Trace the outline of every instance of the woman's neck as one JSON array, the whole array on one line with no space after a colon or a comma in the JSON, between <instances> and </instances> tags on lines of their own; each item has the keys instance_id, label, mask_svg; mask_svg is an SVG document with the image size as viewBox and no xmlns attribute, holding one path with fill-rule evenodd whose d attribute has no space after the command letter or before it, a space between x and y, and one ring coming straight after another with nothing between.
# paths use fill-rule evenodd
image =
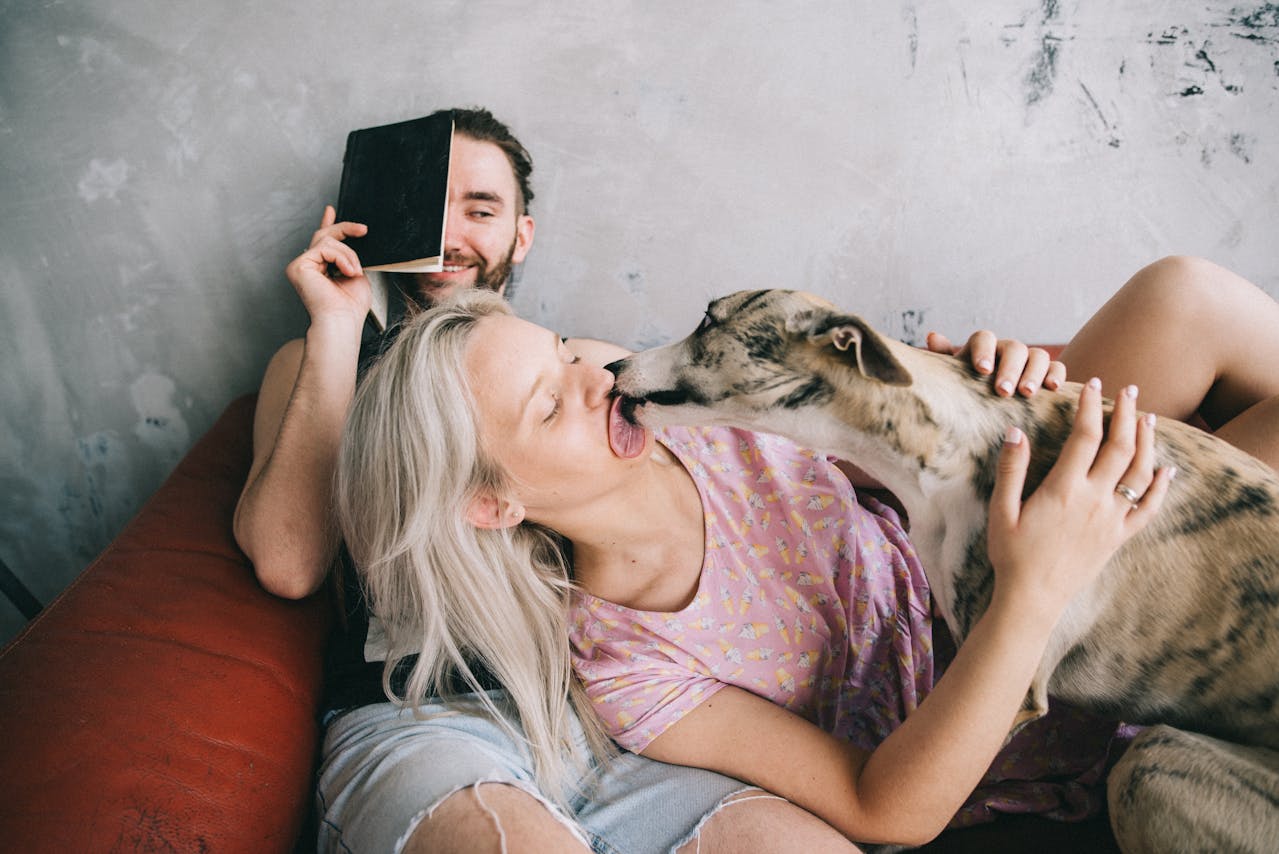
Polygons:
<instances>
[{"instance_id":1,"label":"woman's neck","mask_svg":"<svg viewBox=\"0 0 1279 854\"><path fill-rule=\"evenodd\" d=\"M690 474L670 450L657 442L650 462L633 489L601 509L584 526L572 532L562 531L573 542L574 572L578 583L590 594L636 610L677 611L687 606L696 592L704 559L705 541L704 516L699 492Z\"/></svg>"}]
</instances>

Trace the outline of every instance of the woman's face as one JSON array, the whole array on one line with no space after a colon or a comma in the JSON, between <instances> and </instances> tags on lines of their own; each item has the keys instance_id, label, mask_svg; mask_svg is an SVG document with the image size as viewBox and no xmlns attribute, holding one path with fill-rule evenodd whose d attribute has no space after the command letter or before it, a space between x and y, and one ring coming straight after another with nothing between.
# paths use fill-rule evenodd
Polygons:
<instances>
[{"instance_id":1,"label":"woman's face","mask_svg":"<svg viewBox=\"0 0 1279 854\"><path fill-rule=\"evenodd\" d=\"M606 492L624 487L630 473L645 461L652 448L653 435L622 420L611 394L614 378L607 370L578 361L556 333L513 316L497 315L481 318L471 335L466 358L468 384L476 401L482 442L511 475L525 518L560 529L577 512L587 510Z\"/></svg>"}]
</instances>

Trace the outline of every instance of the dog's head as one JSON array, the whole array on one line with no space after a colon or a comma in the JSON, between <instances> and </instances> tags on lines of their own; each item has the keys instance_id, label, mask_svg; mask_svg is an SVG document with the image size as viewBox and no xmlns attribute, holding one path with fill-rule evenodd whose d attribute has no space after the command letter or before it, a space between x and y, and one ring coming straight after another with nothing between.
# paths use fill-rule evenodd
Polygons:
<instances>
[{"instance_id":1,"label":"dog's head","mask_svg":"<svg viewBox=\"0 0 1279 854\"><path fill-rule=\"evenodd\" d=\"M832 399L834 381L845 387L854 382L896 386L909 385L912 379L884 339L859 318L841 312L815 296L792 290L744 291L711 301L700 325L682 341L642 352L607 366L616 376L616 390L624 397L622 412L631 420L651 427L671 424L700 425L726 424L776 431L777 420L789 413L802 416Z\"/></svg>"}]
</instances>

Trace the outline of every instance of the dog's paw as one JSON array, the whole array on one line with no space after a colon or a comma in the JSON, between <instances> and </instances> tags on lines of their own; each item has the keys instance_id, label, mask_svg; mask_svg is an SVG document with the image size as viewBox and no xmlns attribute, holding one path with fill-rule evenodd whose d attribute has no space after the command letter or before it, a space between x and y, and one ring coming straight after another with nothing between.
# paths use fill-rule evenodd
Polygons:
<instances>
[{"instance_id":1,"label":"dog's paw","mask_svg":"<svg viewBox=\"0 0 1279 854\"><path fill-rule=\"evenodd\" d=\"M1032 684L1025 697L1010 729L1009 736L1015 735L1018 731L1028 724L1048 714L1048 701L1046 690L1040 689L1038 685Z\"/></svg>"}]
</instances>

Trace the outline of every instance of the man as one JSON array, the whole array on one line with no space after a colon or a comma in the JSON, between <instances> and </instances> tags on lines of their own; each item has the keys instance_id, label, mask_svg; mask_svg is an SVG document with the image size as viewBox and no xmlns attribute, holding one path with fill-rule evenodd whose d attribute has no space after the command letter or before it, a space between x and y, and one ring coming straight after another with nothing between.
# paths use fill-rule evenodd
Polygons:
<instances>
[{"instance_id":1,"label":"man","mask_svg":"<svg viewBox=\"0 0 1279 854\"><path fill-rule=\"evenodd\" d=\"M564 817L534 788L526 757L489 722L464 714L422 721L386 702L381 683L382 666L368 632L368 614L349 568L345 573L346 623L337 631L326 668L326 740L320 778L321 850L342 845L343 850L520 851L653 850L852 851L833 830L804 811L742 783L701 770L665 765L627 754L611 765L589 797L574 800L574 817ZM380 344L363 333L372 293L355 252L342 241L365 233L364 225L338 222L328 206L307 250L285 269L309 314L307 336L286 343L267 365L254 423L254 459L235 513L234 532L265 590L298 599L320 589L339 551L333 518L332 481L339 441L361 364ZM486 110L456 110L443 272L398 277L391 302L407 313L469 286L505 292L513 266L523 261L533 242L531 159L516 138ZM570 342L579 356L603 364L619 355L617 348L598 342ZM745 802L723 813L717 806L740 799Z\"/></svg>"}]
</instances>

